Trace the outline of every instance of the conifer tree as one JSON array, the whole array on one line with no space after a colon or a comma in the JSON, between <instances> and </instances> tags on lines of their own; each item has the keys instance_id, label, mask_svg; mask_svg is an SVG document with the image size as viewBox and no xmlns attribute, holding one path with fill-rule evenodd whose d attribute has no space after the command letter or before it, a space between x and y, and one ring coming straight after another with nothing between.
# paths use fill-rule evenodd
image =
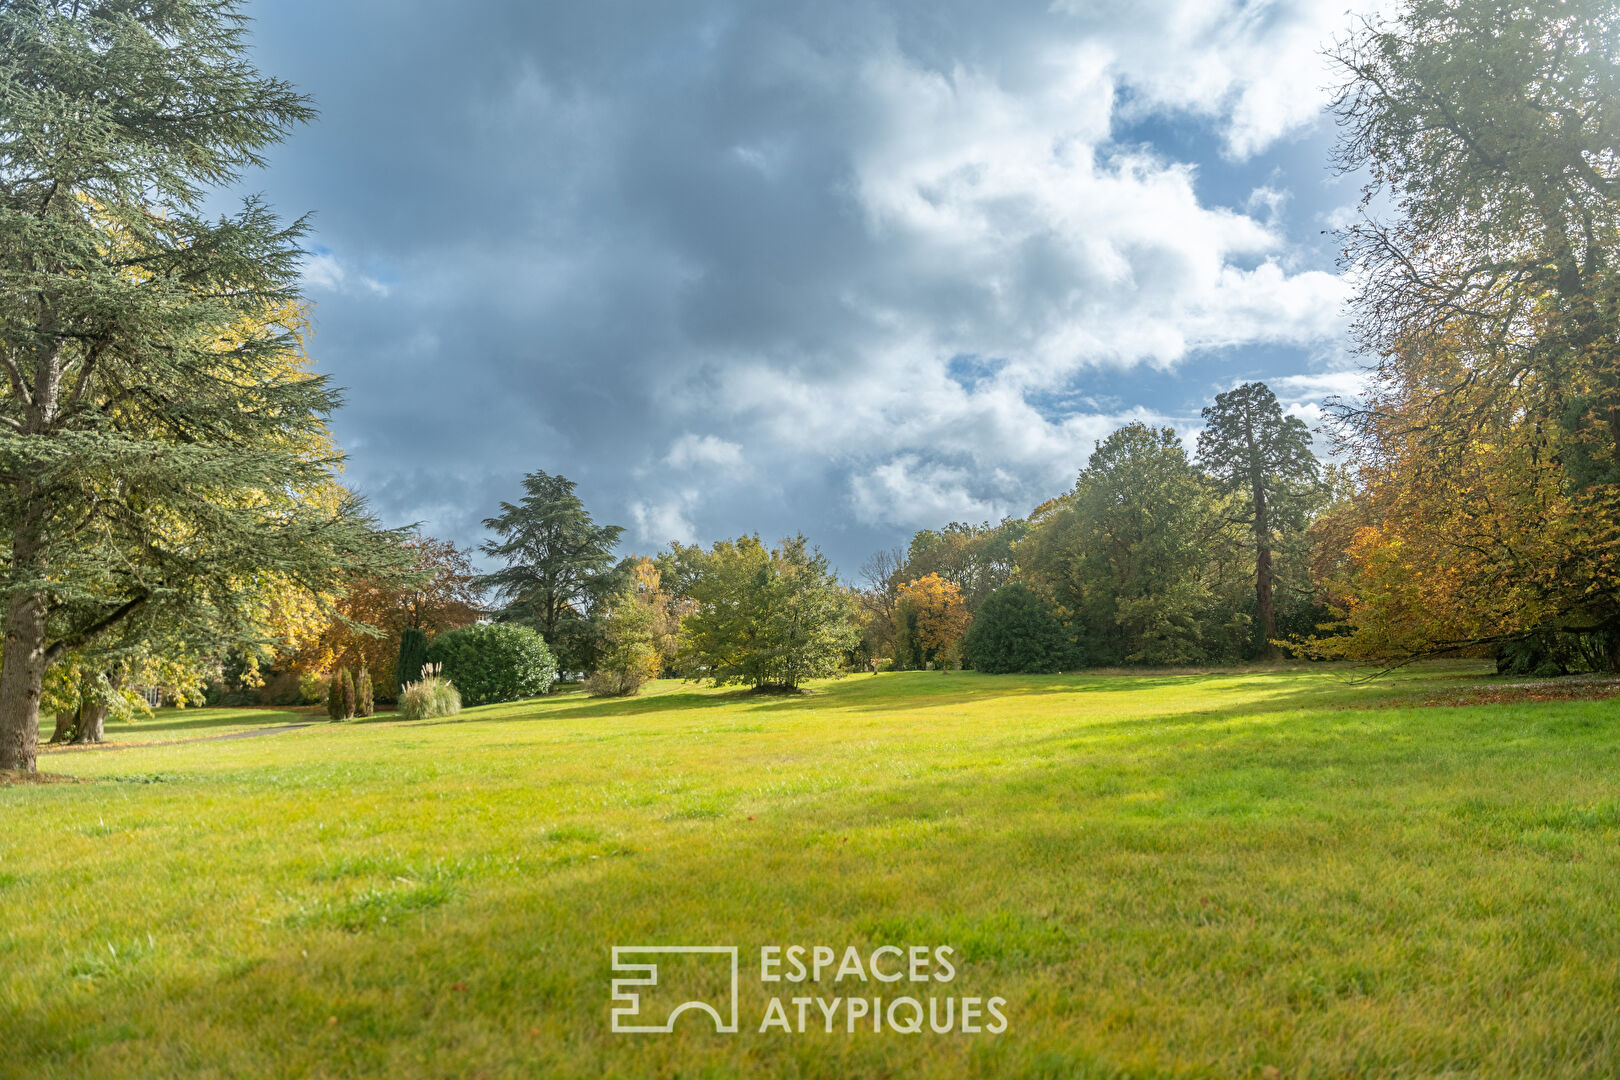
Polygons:
<instances>
[{"instance_id":1,"label":"conifer tree","mask_svg":"<svg viewBox=\"0 0 1620 1080\"><path fill-rule=\"evenodd\" d=\"M343 668L341 674L342 690L341 694L342 704L342 719L350 719L356 715L357 705L356 685L352 673L348 668Z\"/></svg>"},{"instance_id":2,"label":"conifer tree","mask_svg":"<svg viewBox=\"0 0 1620 1080\"><path fill-rule=\"evenodd\" d=\"M341 670L334 670L328 687L327 702L328 717L333 721L338 721L344 719L343 708L343 683Z\"/></svg>"},{"instance_id":3,"label":"conifer tree","mask_svg":"<svg viewBox=\"0 0 1620 1080\"><path fill-rule=\"evenodd\" d=\"M1198 441L1198 460L1225 489L1241 496L1244 522L1251 528L1255 553L1255 620L1260 654L1270 656L1276 651L1271 642L1276 636L1274 548L1283 529L1302 530L1306 524L1307 501L1319 485L1319 466L1311 447L1309 430L1300 418L1285 416L1273 392L1262 382L1253 382L1216 396L1215 403L1201 412L1207 424Z\"/></svg>"},{"instance_id":4,"label":"conifer tree","mask_svg":"<svg viewBox=\"0 0 1620 1080\"><path fill-rule=\"evenodd\" d=\"M575 493L575 483L562 476L537 471L524 477L524 497L516 504L502 502L501 513L483 523L499 537L483 544L483 553L508 565L480 580L481 587L492 589L509 603L497 618L527 623L540 632L550 646L558 645L558 624L567 614L581 615L595 603L605 604L629 582L614 581L612 552L623 531L621 526L598 526Z\"/></svg>"},{"instance_id":5,"label":"conifer tree","mask_svg":"<svg viewBox=\"0 0 1620 1080\"><path fill-rule=\"evenodd\" d=\"M385 573L400 565L396 539L379 533L361 504L338 489L324 420L339 401L334 390L299 364L298 285L304 221L282 222L256 197L222 219L204 217L204 198L264 162L263 151L313 115L309 101L286 83L260 74L249 61L244 17L236 0L134 0L89 4L18 0L0 5L0 447L0 613L5 649L0 662L0 769L34 770L43 682L49 666L140 612L178 619L208 619L226 642L251 639L252 582L271 577L312 594L334 594L346 574Z\"/></svg>"},{"instance_id":6,"label":"conifer tree","mask_svg":"<svg viewBox=\"0 0 1620 1080\"><path fill-rule=\"evenodd\" d=\"M409 627L402 631L398 659L396 665L396 701L406 684L417 682L422 678L422 668L427 663L428 649L428 640L424 631L415 627Z\"/></svg>"}]
</instances>

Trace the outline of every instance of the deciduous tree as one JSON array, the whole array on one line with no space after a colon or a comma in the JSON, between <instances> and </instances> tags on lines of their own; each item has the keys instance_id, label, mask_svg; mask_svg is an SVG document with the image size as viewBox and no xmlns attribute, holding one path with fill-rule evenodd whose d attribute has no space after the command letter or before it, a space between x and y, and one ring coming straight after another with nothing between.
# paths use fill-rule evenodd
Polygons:
<instances>
[{"instance_id":1,"label":"deciduous tree","mask_svg":"<svg viewBox=\"0 0 1620 1080\"><path fill-rule=\"evenodd\" d=\"M692 583L693 609L682 622L682 642L694 669L720 683L748 683L758 688L795 689L806 679L834 675L859 636L854 602L820 553L801 536L784 540L774 549L768 549L754 536L716 543L710 550L701 575Z\"/></svg>"},{"instance_id":2,"label":"deciduous tree","mask_svg":"<svg viewBox=\"0 0 1620 1080\"><path fill-rule=\"evenodd\" d=\"M896 609L896 659L900 666L920 668L930 664L953 666L960 661L962 639L973 617L963 602L961 588L937 574L929 574L901 585Z\"/></svg>"},{"instance_id":3,"label":"deciduous tree","mask_svg":"<svg viewBox=\"0 0 1620 1080\"><path fill-rule=\"evenodd\" d=\"M1241 597L1249 583L1250 563L1242 557L1241 538L1227 502L1210 479L1192 465L1172 428L1153 429L1139 422L1118 429L1097 446L1071 493L1036 510L1028 538L1016 549L1021 567L1032 582L1048 587L1077 623L1089 663L1188 664L1235 656L1247 632Z\"/></svg>"},{"instance_id":4,"label":"deciduous tree","mask_svg":"<svg viewBox=\"0 0 1620 1080\"><path fill-rule=\"evenodd\" d=\"M339 664L364 666L375 672L384 695L396 693L400 683L420 679L420 662L425 661L425 642L421 660L411 669L395 671L404 633L414 630L430 635L473 624L483 613L482 592L468 554L451 542L415 534L401 545L409 564L407 572L361 578L348 586L345 595L322 625L319 635L303 645L292 663L300 670L324 673Z\"/></svg>"},{"instance_id":5,"label":"deciduous tree","mask_svg":"<svg viewBox=\"0 0 1620 1080\"><path fill-rule=\"evenodd\" d=\"M1341 611L1340 638L1314 644L1332 653L1397 660L1452 650L1575 634L1601 642L1608 666L1620 668L1620 281L1612 254L1620 247L1620 161L1613 150L1620 125L1620 16L1611 0L1539 0L1509 5L1472 0L1407 0L1391 20L1370 22L1335 52L1346 78L1338 99L1341 167L1368 175L1362 219L1345 232L1346 258L1360 287L1353 298L1358 346L1377 365L1372 393L1340 410L1342 445L1358 466L1356 498L1335 512L1338 547L1317 557L1338 576L1326 583Z\"/></svg>"},{"instance_id":6,"label":"deciduous tree","mask_svg":"<svg viewBox=\"0 0 1620 1080\"><path fill-rule=\"evenodd\" d=\"M652 559L638 558L632 566L633 583L615 599L606 617L603 651L597 667L586 684L592 695L623 696L635 694L646 680L657 679L677 651L680 620L674 602L662 589L660 572Z\"/></svg>"}]
</instances>

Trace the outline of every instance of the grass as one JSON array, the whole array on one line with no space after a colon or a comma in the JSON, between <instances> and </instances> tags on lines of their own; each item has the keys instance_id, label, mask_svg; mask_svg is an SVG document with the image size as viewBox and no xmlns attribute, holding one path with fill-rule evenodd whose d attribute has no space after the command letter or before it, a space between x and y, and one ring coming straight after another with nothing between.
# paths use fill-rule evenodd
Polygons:
<instances>
[{"instance_id":1,"label":"grass","mask_svg":"<svg viewBox=\"0 0 1620 1080\"><path fill-rule=\"evenodd\" d=\"M227 735L292 724L323 722L328 720L323 706L283 707L160 709L151 716L131 721L107 720L104 731L105 742L116 745L137 745Z\"/></svg>"},{"instance_id":2,"label":"grass","mask_svg":"<svg viewBox=\"0 0 1620 1080\"><path fill-rule=\"evenodd\" d=\"M639 699L602 701L576 695L468 710L448 721L323 724L258 738L45 754L40 768L96 781L0 789L0 1076L1082 1077L1605 1076L1620 1074L1620 705L1614 700L1544 700L1454 664L1354 686L1322 669L1215 674L1006 677L925 673L849 677L795 699L661 684ZM688 1013L672 1035L622 1035L608 1029L612 945L738 944L743 958L739 1034L705 1033ZM814 1005L807 1034L757 1031L767 997L924 995L1004 997L1005 1034L825 1033ZM957 974L952 984L760 984L760 945L952 946ZM160 718L165 738L191 738L269 721L219 712ZM671 977L714 988L715 975L670 967Z\"/></svg>"}]
</instances>

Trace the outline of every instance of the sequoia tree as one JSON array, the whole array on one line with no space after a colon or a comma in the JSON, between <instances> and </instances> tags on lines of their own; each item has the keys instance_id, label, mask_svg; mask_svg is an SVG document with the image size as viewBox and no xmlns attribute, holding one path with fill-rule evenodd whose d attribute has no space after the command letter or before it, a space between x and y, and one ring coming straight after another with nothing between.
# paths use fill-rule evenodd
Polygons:
<instances>
[{"instance_id":1,"label":"sequoia tree","mask_svg":"<svg viewBox=\"0 0 1620 1080\"><path fill-rule=\"evenodd\" d=\"M303 221L282 222L256 197L225 218L203 217L204 195L263 162L263 151L313 114L308 101L284 82L262 76L248 61L244 18L232 0L123 0L94 4L15 0L0 6L0 602L5 617L0 679L0 769L33 770L43 681L49 665L140 613L181 617L204 608L218 628L248 631L255 584L271 578L326 596L338 574L382 572L400 562L391 535L379 533L361 504L338 489L324 420L339 401L332 387L303 368L296 314Z\"/></svg>"},{"instance_id":2,"label":"sequoia tree","mask_svg":"<svg viewBox=\"0 0 1620 1080\"><path fill-rule=\"evenodd\" d=\"M1242 519L1252 532L1255 554L1255 614L1261 655L1273 655L1277 626L1273 594L1276 575L1272 556L1277 532L1305 528L1308 500L1318 483L1319 471L1307 428L1301 419L1284 415L1274 394L1264 383L1253 382L1216 396L1214 405L1201 411L1206 424L1198 439L1198 460L1227 490L1242 496Z\"/></svg>"}]
</instances>

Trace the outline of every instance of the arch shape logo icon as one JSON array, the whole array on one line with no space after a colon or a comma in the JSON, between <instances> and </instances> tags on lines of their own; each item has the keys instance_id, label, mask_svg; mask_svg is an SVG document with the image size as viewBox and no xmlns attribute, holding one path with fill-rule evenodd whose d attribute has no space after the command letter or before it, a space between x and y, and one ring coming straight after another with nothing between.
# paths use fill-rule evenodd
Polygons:
<instances>
[{"instance_id":1,"label":"arch shape logo icon","mask_svg":"<svg viewBox=\"0 0 1620 1080\"><path fill-rule=\"evenodd\" d=\"M661 945L657 946L613 946L612 966L614 973L624 973L625 977L614 978L611 983L611 1030L615 1033L672 1033L678 1017L690 1010L705 1013L713 1019L716 1033L734 1033L738 1031L738 1003L739 966L737 946L706 946ZM643 993L659 985L658 956L686 955L713 956L715 965L728 964L729 992L722 1002L690 999L679 1002L663 1015L646 1015L641 1012Z\"/></svg>"}]
</instances>

